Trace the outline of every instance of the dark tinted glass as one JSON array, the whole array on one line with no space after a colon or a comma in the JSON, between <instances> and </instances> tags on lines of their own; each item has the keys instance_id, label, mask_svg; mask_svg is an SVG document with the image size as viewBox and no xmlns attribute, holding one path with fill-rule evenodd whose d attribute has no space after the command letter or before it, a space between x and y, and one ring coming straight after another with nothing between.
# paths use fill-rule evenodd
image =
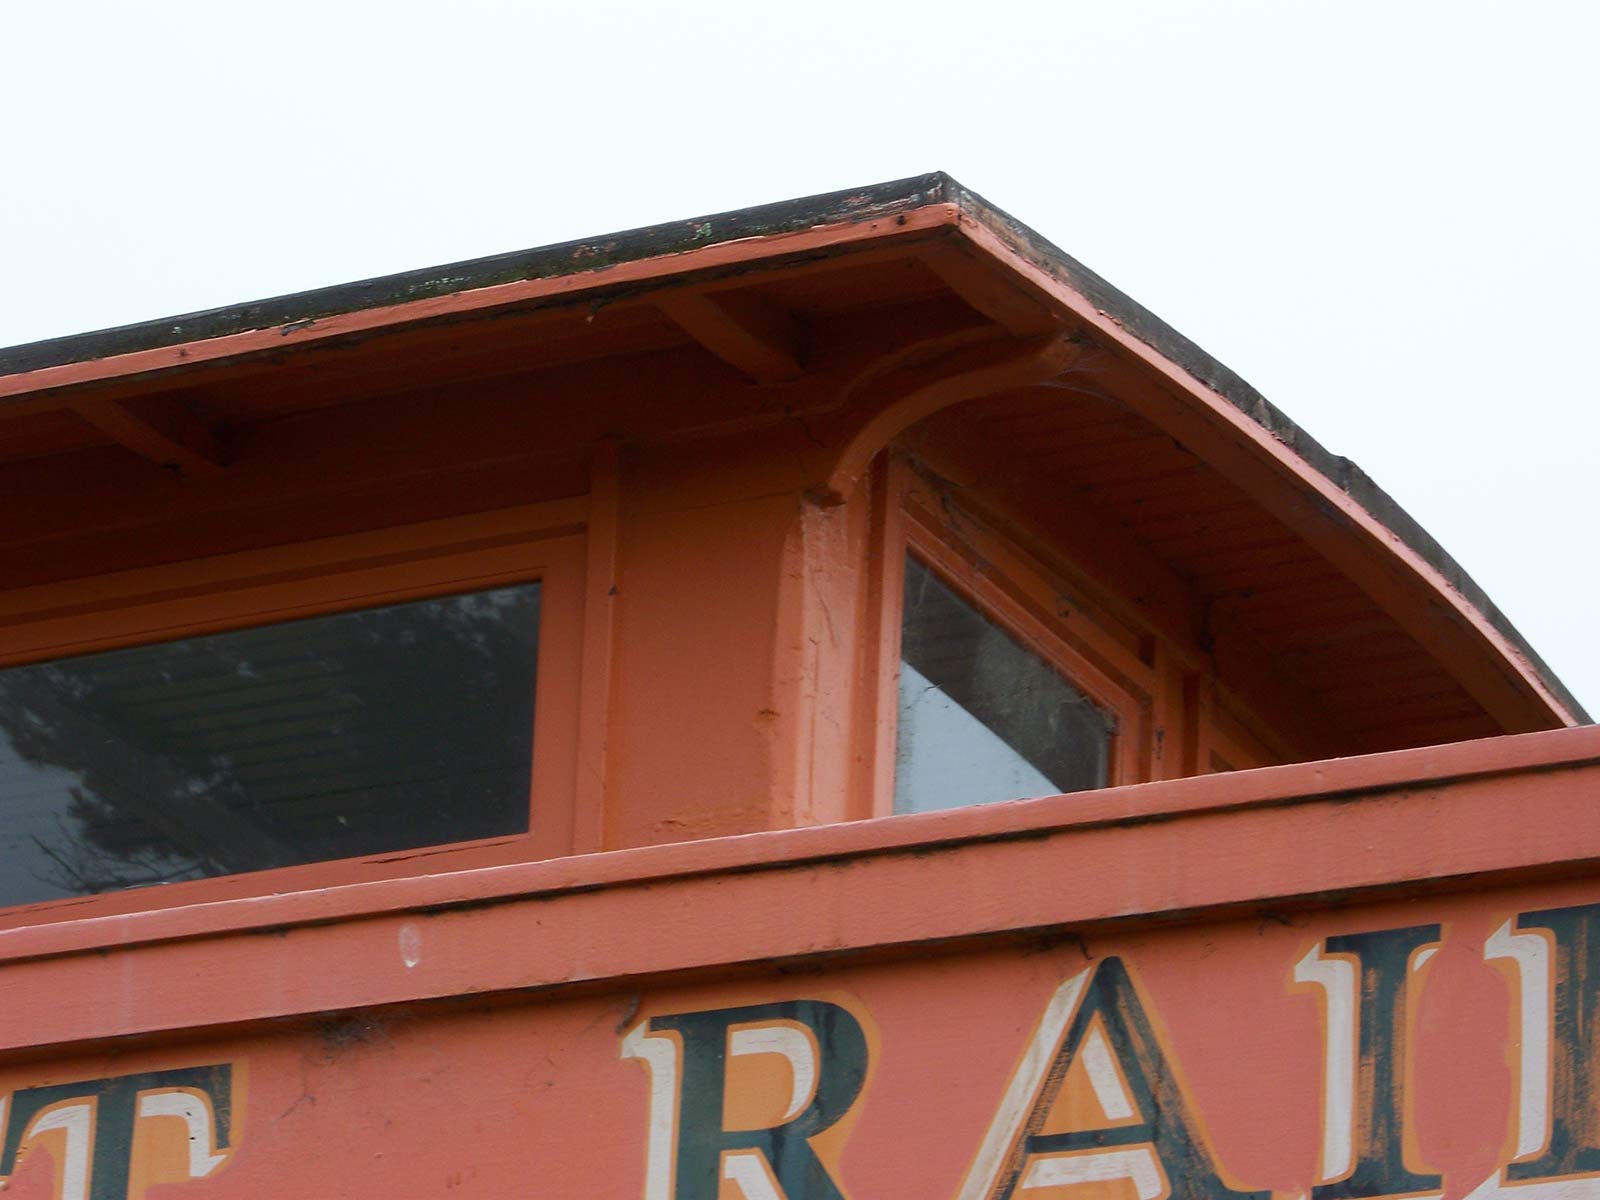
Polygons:
<instances>
[{"instance_id":1,"label":"dark tinted glass","mask_svg":"<svg viewBox=\"0 0 1600 1200\"><path fill-rule=\"evenodd\" d=\"M528 830L539 586L527 584L0 670L0 903L6 905L517 833Z\"/></svg>"},{"instance_id":2,"label":"dark tinted glass","mask_svg":"<svg viewBox=\"0 0 1600 1200\"><path fill-rule=\"evenodd\" d=\"M1075 791L1105 786L1112 725L1108 717L1068 683L1050 665L980 613L915 558L907 558L899 692L895 812L918 812L999 800Z\"/></svg>"}]
</instances>

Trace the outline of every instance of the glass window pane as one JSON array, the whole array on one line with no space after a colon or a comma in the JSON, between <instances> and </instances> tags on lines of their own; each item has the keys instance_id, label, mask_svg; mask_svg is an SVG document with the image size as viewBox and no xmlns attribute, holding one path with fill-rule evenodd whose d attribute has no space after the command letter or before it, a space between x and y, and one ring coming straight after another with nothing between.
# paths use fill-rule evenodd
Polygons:
<instances>
[{"instance_id":1,"label":"glass window pane","mask_svg":"<svg viewBox=\"0 0 1600 1200\"><path fill-rule=\"evenodd\" d=\"M1041 658L984 616L914 557L906 562L896 766L895 812L915 812L1101 787L1106 785L1112 721Z\"/></svg>"},{"instance_id":2,"label":"glass window pane","mask_svg":"<svg viewBox=\"0 0 1600 1200\"><path fill-rule=\"evenodd\" d=\"M0 670L0 904L8 905L528 831L539 585L532 583Z\"/></svg>"}]
</instances>

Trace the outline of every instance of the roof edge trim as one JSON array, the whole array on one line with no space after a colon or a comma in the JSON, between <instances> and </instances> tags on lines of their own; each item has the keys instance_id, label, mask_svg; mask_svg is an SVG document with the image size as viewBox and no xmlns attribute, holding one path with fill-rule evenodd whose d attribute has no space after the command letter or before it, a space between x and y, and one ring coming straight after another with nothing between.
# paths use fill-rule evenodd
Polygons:
<instances>
[{"instance_id":1,"label":"roof edge trim","mask_svg":"<svg viewBox=\"0 0 1600 1200\"><path fill-rule=\"evenodd\" d=\"M890 182L720 213L404 272L119 327L0 348L0 378L72 363L97 360L376 309L384 309L521 282L589 275L627 263L682 254L729 243L892 217L947 202L954 193L968 194L947 175L937 172Z\"/></svg>"},{"instance_id":2,"label":"roof edge trim","mask_svg":"<svg viewBox=\"0 0 1600 1200\"><path fill-rule=\"evenodd\" d=\"M1034 269L1081 296L1109 322L1221 398L1323 478L1437 576L1447 598L1456 599L1482 619L1516 659L1522 659L1535 682L1578 724L1592 724L1594 719L1474 579L1427 530L1350 458L1332 453L1235 372L1143 306L1034 231L953 180L948 180L949 198L967 218Z\"/></svg>"}]
</instances>

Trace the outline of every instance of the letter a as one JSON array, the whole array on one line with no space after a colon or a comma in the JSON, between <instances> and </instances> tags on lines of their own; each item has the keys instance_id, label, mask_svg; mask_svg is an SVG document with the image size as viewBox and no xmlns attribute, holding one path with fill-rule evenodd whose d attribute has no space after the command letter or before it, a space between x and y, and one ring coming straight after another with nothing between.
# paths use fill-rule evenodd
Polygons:
<instances>
[{"instance_id":1,"label":"letter a","mask_svg":"<svg viewBox=\"0 0 1600 1200\"><path fill-rule=\"evenodd\" d=\"M1119 1179L1129 1180L1140 1200L1268 1200L1270 1193L1233 1190L1224 1181L1131 977L1119 958L1111 957L1063 984L1054 995L1014 1075L957 1200L1008 1200L1031 1189ZM1056 1117L1064 1087L1073 1075L1080 1076L1098 1116L1084 1129L1081 1107L1075 1120Z\"/></svg>"}]
</instances>

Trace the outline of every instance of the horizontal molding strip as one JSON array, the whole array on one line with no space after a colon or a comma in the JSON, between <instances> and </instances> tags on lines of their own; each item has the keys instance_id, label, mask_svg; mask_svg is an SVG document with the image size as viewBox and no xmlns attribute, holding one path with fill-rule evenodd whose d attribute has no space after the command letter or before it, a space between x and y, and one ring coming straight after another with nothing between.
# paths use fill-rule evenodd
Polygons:
<instances>
[{"instance_id":1,"label":"horizontal molding strip","mask_svg":"<svg viewBox=\"0 0 1600 1200\"><path fill-rule=\"evenodd\" d=\"M1276 909L1335 896L1349 900L1454 880L1569 873L1600 861L1600 728L1582 728L832 826L774 832L28 926L0 932L0 1050L208 1027L405 1002L667 975L1093 926L1107 921L1193 917L1244 907Z\"/></svg>"}]
</instances>

